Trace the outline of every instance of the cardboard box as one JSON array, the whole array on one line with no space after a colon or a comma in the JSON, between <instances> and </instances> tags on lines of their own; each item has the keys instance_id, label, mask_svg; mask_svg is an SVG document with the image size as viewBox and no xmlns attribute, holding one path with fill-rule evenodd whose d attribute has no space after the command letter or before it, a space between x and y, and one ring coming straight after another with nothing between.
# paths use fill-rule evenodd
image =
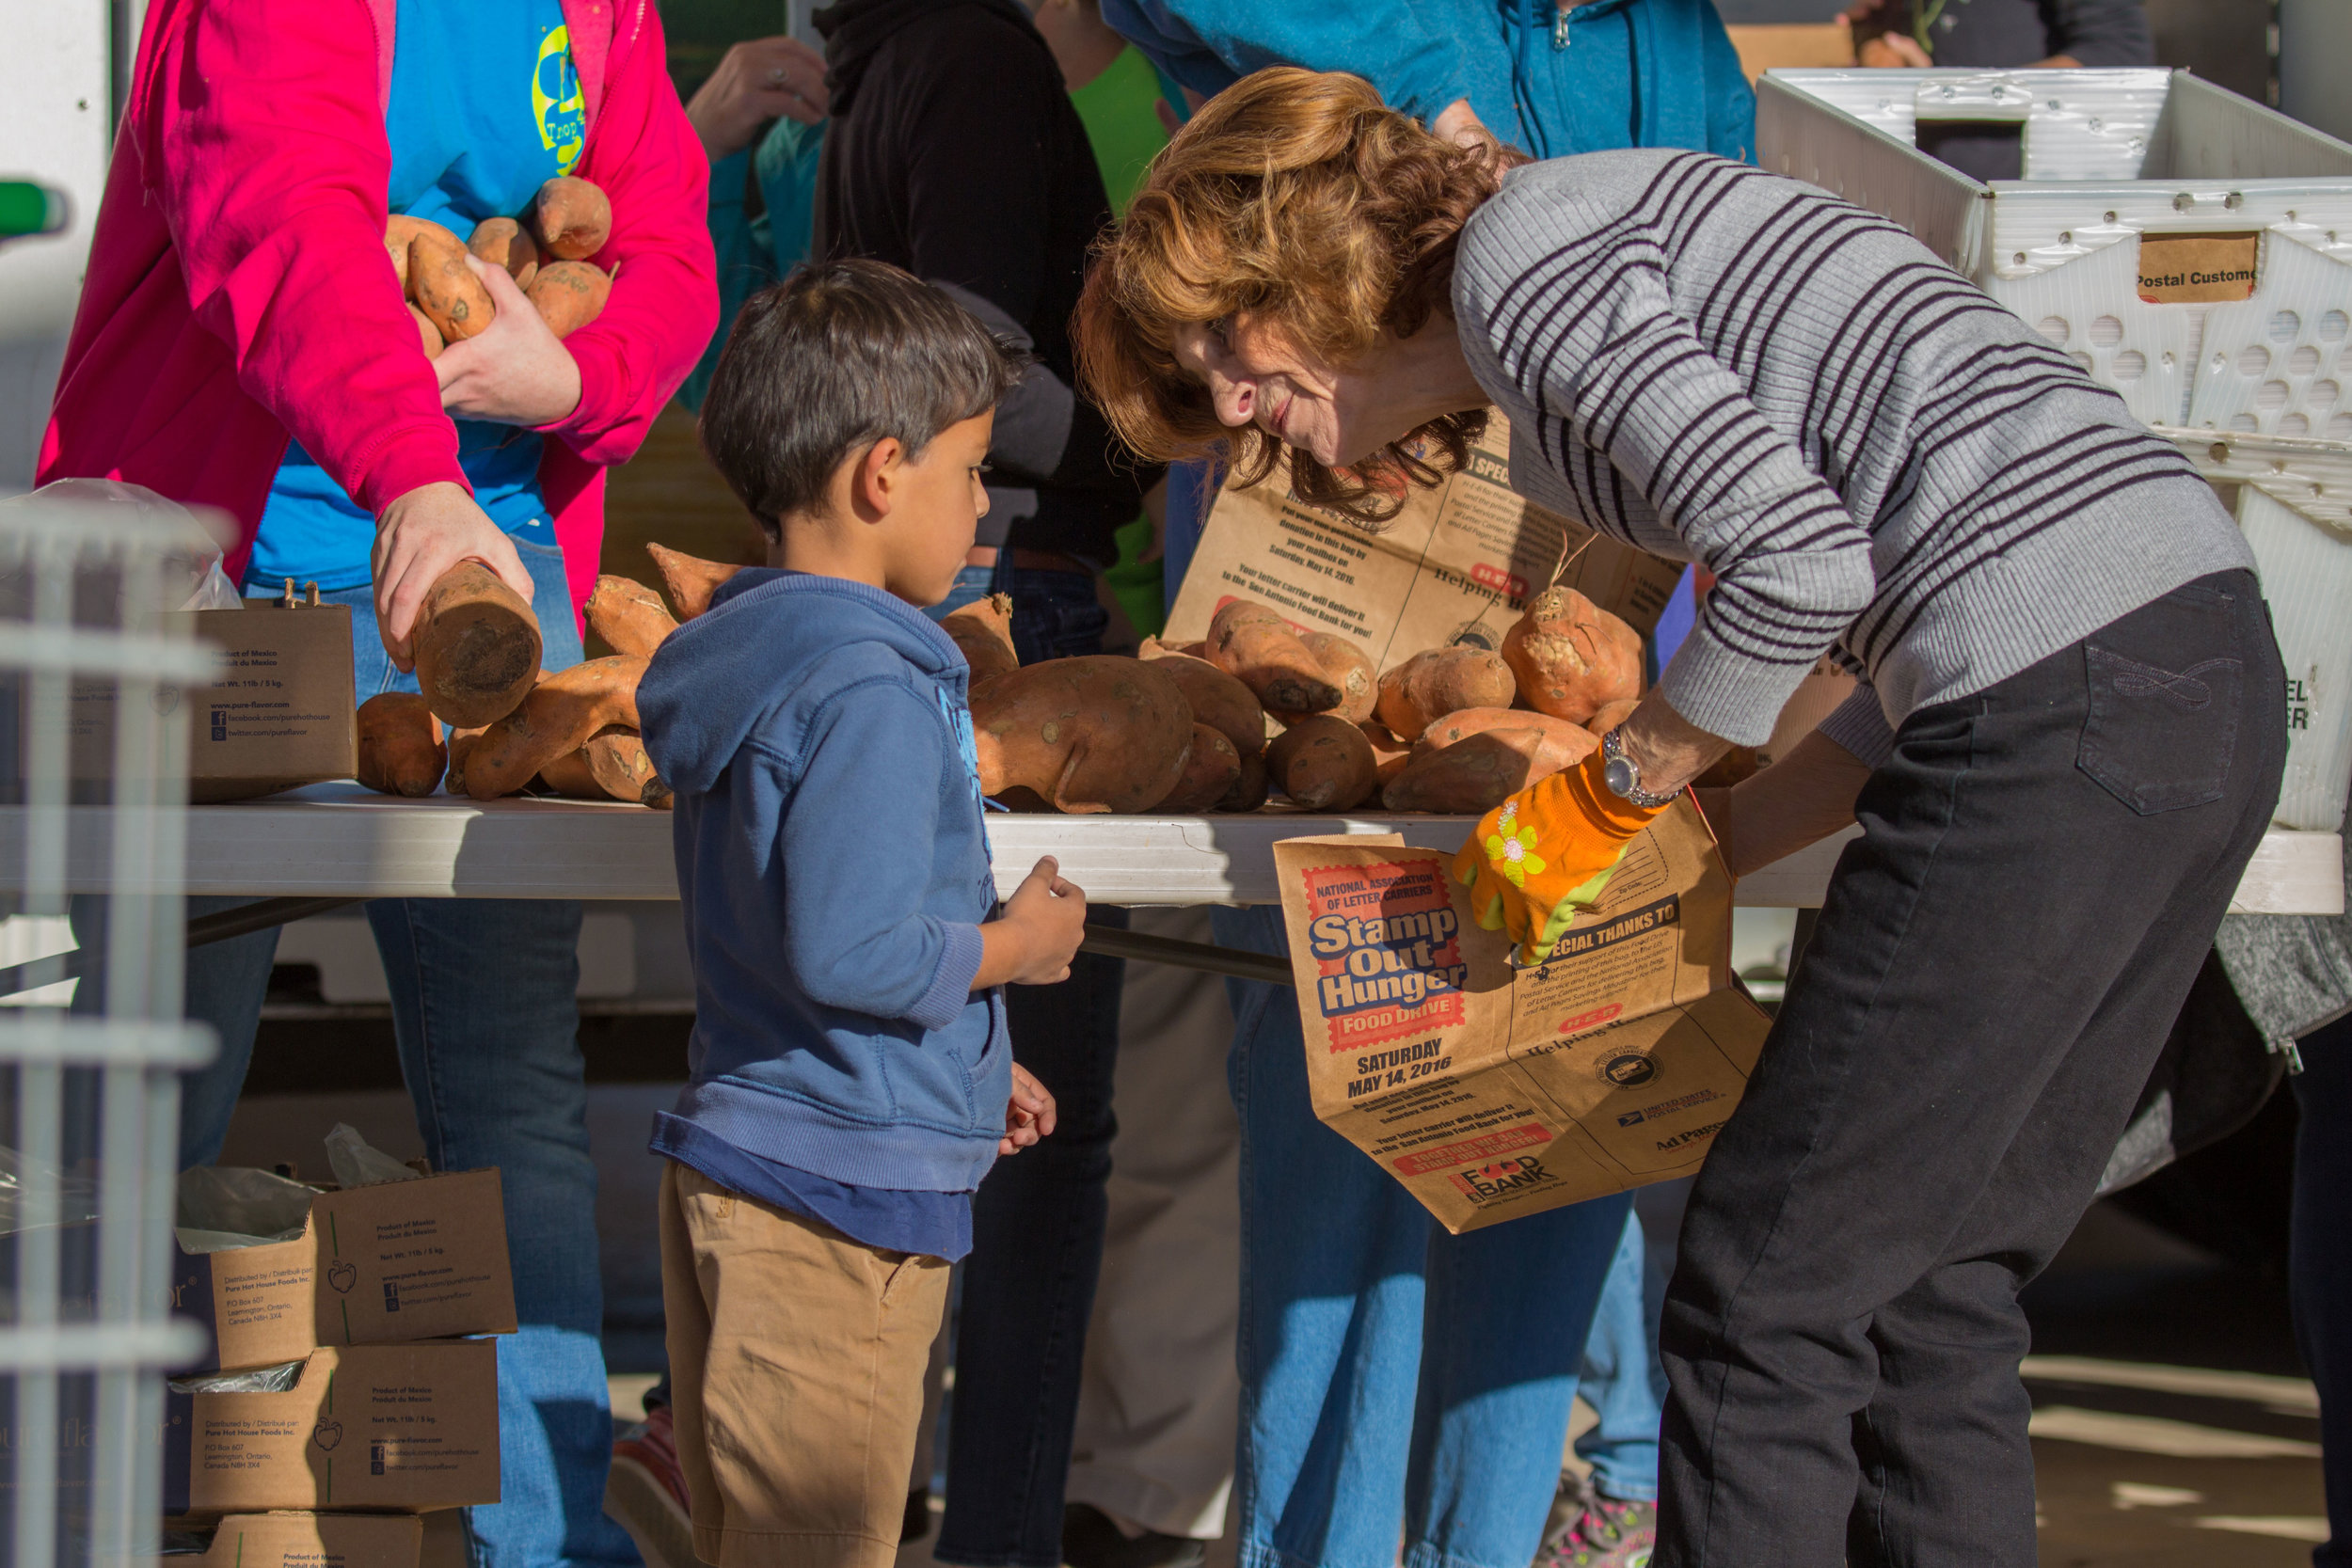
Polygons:
<instances>
[{"instance_id":1,"label":"cardboard box","mask_svg":"<svg viewBox=\"0 0 2352 1568\"><path fill-rule=\"evenodd\" d=\"M494 1167L317 1194L304 1232L298 1239L209 1253L174 1252L174 1311L203 1323L215 1337L215 1365L229 1368L270 1366L306 1357L315 1347L399 1342L465 1335L515 1333L517 1325L499 1173Z\"/></svg>"},{"instance_id":2,"label":"cardboard box","mask_svg":"<svg viewBox=\"0 0 2352 1568\"><path fill-rule=\"evenodd\" d=\"M302 1363L298 1382L285 1392L184 1392L176 1386L167 1395L164 1430L165 1511L167 1514L232 1514L274 1510L354 1509L409 1513L500 1501L496 1341L472 1339L317 1349Z\"/></svg>"},{"instance_id":3,"label":"cardboard box","mask_svg":"<svg viewBox=\"0 0 2352 1568\"><path fill-rule=\"evenodd\" d=\"M203 1568L418 1568L421 1554L422 1523L414 1515L281 1512L233 1515L221 1519L202 1560Z\"/></svg>"},{"instance_id":4,"label":"cardboard box","mask_svg":"<svg viewBox=\"0 0 2352 1568\"><path fill-rule=\"evenodd\" d=\"M1399 515L1375 531L1291 498L1283 471L1252 488L1227 488L1217 499L1163 636L1171 643L1201 640L1216 609L1232 598L1252 598L1278 610L1307 629L1337 631L1365 645L1381 672L1425 649L1459 642L1496 649L1530 597L1558 578L1646 634L1652 631L1684 567L1617 543L1568 519L1532 506L1509 488L1508 424L1496 413L1465 468L1433 490L1414 490Z\"/></svg>"},{"instance_id":5,"label":"cardboard box","mask_svg":"<svg viewBox=\"0 0 2352 1568\"><path fill-rule=\"evenodd\" d=\"M1399 1179L1454 1233L1694 1172L1742 1093L1770 1022L1729 974L1731 882L1703 820L1686 797L1632 841L1597 908L1574 923L1544 966L1515 969L1507 937L1477 927L1447 852L1405 847L1392 834L1285 840L1275 846L1316 1116Z\"/></svg>"}]
</instances>

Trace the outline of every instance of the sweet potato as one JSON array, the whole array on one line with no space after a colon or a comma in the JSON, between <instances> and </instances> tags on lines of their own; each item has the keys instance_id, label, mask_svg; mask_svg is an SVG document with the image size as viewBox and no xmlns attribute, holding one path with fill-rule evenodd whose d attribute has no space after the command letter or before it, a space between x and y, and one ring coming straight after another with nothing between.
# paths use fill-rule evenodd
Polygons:
<instances>
[{"instance_id":1,"label":"sweet potato","mask_svg":"<svg viewBox=\"0 0 2352 1568\"><path fill-rule=\"evenodd\" d=\"M1520 694L1535 710L1581 723L1610 704L1641 695L1643 685L1642 639L1628 624L1571 588L1555 586L1535 596L1506 634L1502 652L1516 677Z\"/></svg>"},{"instance_id":2,"label":"sweet potato","mask_svg":"<svg viewBox=\"0 0 2352 1568\"><path fill-rule=\"evenodd\" d=\"M594 321L607 302L612 283L610 276L587 261L561 261L540 267L525 293L550 330L560 341Z\"/></svg>"},{"instance_id":3,"label":"sweet potato","mask_svg":"<svg viewBox=\"0 0 2352 1568\"><path fill-rule=\"evenodd\" d=\"M474 337L490 325L495 308L486 289L467 264L468 251L453 233L435 223L421 226L411 240L407 283L410 296L430 319L447 343Z\"/></svg>"},{"instance_id":4,"label":"sweet potato","mask_svg":"<svg viewBox=\"0 0 2352 1568\"><path fill-rule=\"evenodd\" d=\"M1301 715L1325 712L1340 705L1342 694L1327 676L1320 662L1282 618L1264 606L1238 599L1216 612L1205 645L1205 657L1216 666L1244 682L1268 708Z\"/></svg>"},{"instance_id":5,"label":"sweet potato","mask_svg":"<svg viewBox=\"0 0 2352 1568\"><path fill-rule=\"evenodd\" d=\"M1416 751L1406 768L1383 787L1382 801L1392 812L1484 813L1531 784L1560 771L1590 753L1596 743L1580 730L1581 745L1563 729L1530 725L1484 729L1445 747ZM1513 716L1540 721L1546 716L1520 713Z\"/></svg>"},{"instance_id":6,"label":"sweet potato","mask_svg":"<svg viewBox=\"0 0 2352 1568\"><path fill-rule=\"evenodd\" d=\"M593 776L608 796L616 800L642 803L649 786L656 782L655 769L640 736L632 731L615 729L593 737L582 750Z\"/></svg>"},{"instance_id":7,"label":"sweet potato","mask_svg":"<svg viewBox=\"0 0 2352 1568\"><path fill-rule=\"evenodd\" d=\"M1639 705L1640 699L1636 697L1623 699L1607 704L1597 709L1589 719L1581 721L1583 727L1596 736L1604 736L1623 722Z\"/></svg>"},{"instance_id":8,"label":"sweet potato","mask_svg":"<svg viewBox=\"0 0 2352 1568\"><path fill-rule=\"evenodd\" d=\"M1212 810L1240 781L1243 766L1241 756L1228 737L1211 726L1197 721L1193 724L1191 746L1177 786L1151 809L1157 815L1193 815Z\"/></svg>"},{"instance_id":9,"label":"sweet potato","mask_svg":"<svg viewBox=\"0 0 2352 1568\"><path fill-rule=\"evenodd\" d=\"M1257 811L1266 803L1270 791L1270 779L1263 752L1243 752L1240 757L1240 771L1235 783L1213 808L1219 813L1246 813Z\"/></svg>"},{"instance_id":10,"label":"sweet potato","mask_svg":"<svg viewBox=\"0 0 2352 1568\"><path fill-rule=\"evenodd\" d=\"M644 546L661 578L679 622L690 620L705 612L716 589L745 568L702 560L650 542Z\"/></svg>"},{"instance_id":11,"label":"sweet potato","mask_svg":"<svg viewBox=\"0 0 2352 1568\"><path fill-rule=\"evenodd\" d=\"M437 359L446 345L434 323L420 308L412 303L406 307L417 326L421 349L428 360Z\"/></svg>"},{"instance_id":12,"label":"sweet potato","mask_svg":"<svg viewBox=\"0 0 2352 1568\"><path fill-rule=\"evenodd\" d=\"M1011 639L1010 623L1012 602L1009 594L994 594L962 607L942 618L938 624L963 653L970 669L969 683L973 686L1020 667Z\"/></svg>"},{"instance_id":13,"label":"sweet potato","mask_svg":"<svg viewBox=\"0 0 2352 1568\"><path fill-rule=\"evenodd\" d=\"M504 268L519 288L528 289L539 268L537 245L516 219L497 215L477 225L466 243L469 250L484 262Z\"/></svg>"},{"instance_id":14,"label":"sweet potato","mask_svg":"<svg viewBox=\"0 0 2352 1568\"><path fill-rule=\"evenodd\" d=\"M1314 657L1330 684L1341 692L1341 702L1329 711L1352 723L1361 723L1373 718L1378 694L1376 671L1369 653L1353 640L1331 633L1308 632L1299 639Z\"/></svg>"},{"instance_id":15,"label":"sweet potato","mask_svg":"<svg viewBox=\"0 0 2352 1568\"><path fill-rule=\"evenodd\" d=\"M1171 643L1155 637L1147 637L1141 641L1137 657L1147 660L1174 657L1182 657L1206 660L1205 643L1199 641Z\"/></svg>"},{"instance_id":16,"label":"sweet potato","mask_svg":"<svg viewBox=\"0 0 2352 1568\"><path fill-rule=\"evenodd\" d=\"M1386 727L1375 722L1359 723L1372 749L1375 763L1375 782L1383 786L1409 763L1414 748L1397 739Z\"/></svg>"},{"instance_id":17,"label":"sweet potato","mask_svg":"<svg viewBox=\"0 0 2352 1568\"><path fill-rule=\"evenodd\" d=\"M1597 747L1597 738L1580 725L1535 712L1506 707L1482 707L1460 710L1445 717L1427 728L1413 748L1416 755L1443 749L1477 734L1499 729L1525 729L1542 732L1568 759L1562 767L1581 760Z\"/></svg>"},{"instance_id":18,"label":"sweet potato","mask_svg":"<svg viewBox=\"0 0 2352 1568\"><path fill-rule=\"evenodd\" d=\"M665 811L673 810L675 803L675 792L657 775L647 781L641 803L651 809Z\"/></svg>"},{"instance_id":19,"label":"sweet potato","mask_svg":"<svg viewBox=\"0 0 2352 1568\"><path fill-rule=\"evenodd\" d=\"M448 760L438 725L421 695L384 691L360 704L357 713L357 778L361 784L378 792L414 798L431 794L439 784Z\"/></svg>"},{"instance_id":20,"label":"sweet potato","mask_svg":"<svg viewBox=\"0 0 2352 1568\"><path fill-rule=\"evenodd\" d=\"M542 790L570 799L602 800L610 798L591 770L586 749L582 748L549 760L540 769L534 784Z\"/></svg>"},{"instance_id":21,"label":"sweet potato","mask_svg":"<svg viewBox=\"0 0 2352 1568\"><path fill-rule=\"evenodd\" d=\"M1516 694L1511 670L1496 653L1466 644L1425 650L1387 672L1380 679L1376 716L1400 740L1416 741L1430 724L1449 714L1471 707L1508 707Z\"/></svg>"},{"instance_id":22,"label":"sweet potato","mask_svg":"<svg viewBox=\"0 0 2352 1568\"><path fill-rule=\"evenodd\" d=\"M478 562L460 562L433 584L420 606L413 631L415 672L432 713L453 728L482 727L511 712L532 688L539 668L542 647L540 629L529 605Z\"/></svg>"},{"instance_id":23,"label":"sweet potato","mask_svg":"<svg viewBox=\"0 0 2352 1568\"><path fill-rule=\"evenodd\" d=\"M970 694L982 790L993 797L1016 786L1031 789L1063 813L1142 812L1168 796L1184 773L1194 721L1180 687L1156 664L1110 655L1059 658L1026 666L981 684Z\"/></svg>"},{"instance_id":24,"label":"sweet potato","mask_svg":"<svg viewBox=\"0 0 2352 1568\"><path fill-rule=\"evenodd\" d=\"M561 260L582 260L601 249L610 238L612 214L608 198L598 187L584 179L562 175L545 182L535 196L530 225L547 253Z\"/></svg>"},{"instance_id":25,"label":"sweet potato","mask_svg":"<svg viewBox=\"0 0 2352 1568\"><path fill-rule=\"evenodd\" d=\"M588 626L616 653L647 658L677 625L657 592L631 579L611 575L599 576L584 610Z\"/></svg>"},{"instance_id":26,"label":"sweet potato","mask_svg":"<svg viewBox=\"0 0 2352 1568\"><path fill-rule=\"evenodd\" d=\"M647 662L644 657L615 656L584 662L548 676L511 712L490 725L469 753L464 770L465 790L473 800L487 800L514 792L554 759L580 749L608 725L637 729L636 689Z\"/></svg>"},{"instance_id":27,"label":"sweet potato","mask_svg":"<svg viewBox=\"0 0 2352 1568\"><path fill-rule=\"evenodd\" d=\"M1376 784L1376 766L1369 741L1358 726L1328 713L1303 718L1272 741L1266 754L1266 766L1273 784L1299 805L1313 811L1346 811L1371 796Z\"/></svg>"},{"instance_id":28,"label":"sweet potato","mask_svg":"<svg viewBox=\"0 0 2352 1568\"><path fill-rule=\"evenodd\" d=\"M447 768L443 783L446 792L453 797L466 794L464 777L465 766L485 730L481 727L450 730L447 739Z\"/></svg>"},{"instance_id":29,"label":"sweet potato","mask_svg":"<svg viewBox=\"0 0 2352 1568\"><path fill-rule=\"evenodd\" d=\"M399 278L405 299L413 297L409 285L410 247L419 232L430 230L450 233L447 230L428 220L403 214L391 214L388 219L385 234L385 245Z\"/></svg>"},{"instance_id":30,"label":"sweet potato","mask_svg":"<svg viewBox=\"0 0 2352 1568\"><path fill-rule=\"evenodd\" d=\"M1262 752L1266 743L1265 712L1250 688L1206 660L1163 650L1151 662L1176 681L1191 708L1195 721L1209 725L1227 737L1238 754L1252 755Z\"/></svg>"}]
</instances>

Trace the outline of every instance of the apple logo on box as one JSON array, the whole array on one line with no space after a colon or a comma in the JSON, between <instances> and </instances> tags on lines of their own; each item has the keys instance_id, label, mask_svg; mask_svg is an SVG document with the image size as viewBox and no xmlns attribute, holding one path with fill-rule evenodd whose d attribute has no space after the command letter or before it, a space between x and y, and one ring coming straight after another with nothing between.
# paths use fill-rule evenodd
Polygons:
<instances>
[{"instance_id":1,"label":"apple logo on box","mask_svg":"<svg viewBox=\"0 0 2352 1568\"><path fill-rule=\"evenodd\" d=\"M343 1430L342 1424L330 1418L319 1419L314 1428L313 1440L323 1450L332 1450L339 1445Z\"/></svg>"},{"instance_id":2,"label":"apple logo on box","mask_svg":"<svg viewBox=\"0 0 2352 1568\"><path fill-rule=\"evenodd\" d=\"M327 1272L327 1281L338 1293L347 1293L353 1289L357 1279L357 1268L349 1261L339 1259L331 1264Z\"/></svg>"}]
</instances>

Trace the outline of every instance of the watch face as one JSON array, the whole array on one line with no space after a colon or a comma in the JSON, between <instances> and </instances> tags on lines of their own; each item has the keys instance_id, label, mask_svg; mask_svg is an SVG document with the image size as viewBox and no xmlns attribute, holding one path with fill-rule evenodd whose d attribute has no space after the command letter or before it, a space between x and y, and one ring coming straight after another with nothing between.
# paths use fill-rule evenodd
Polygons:
<instances>
[{"instance_id":1,"label":"watch face","mask_svg":"<svg viewBox=\"0 0 2352 1568\"><path fill-rule=\"evenodd\" d=\"M1604 781L1612 792L1622 798L1630 798L1639 787L1638 770L1629 759L1620 756L1608 759L1604 770Z\"/></svg>"}]
</instances>

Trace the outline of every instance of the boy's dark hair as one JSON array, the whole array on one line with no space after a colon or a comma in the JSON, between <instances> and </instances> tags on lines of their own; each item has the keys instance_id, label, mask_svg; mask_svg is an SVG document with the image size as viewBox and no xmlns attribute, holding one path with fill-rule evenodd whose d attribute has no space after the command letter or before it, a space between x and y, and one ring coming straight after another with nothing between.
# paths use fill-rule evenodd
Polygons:
<instances>
[{"instance_id":1,"label":"boy's dark hair","mask_svg":"<svg viewBox=\"0 0 2352 1568\"><path fill-rule=\"evenodd\" d=\"M741 309L719 360L699 418L700 439L707 455L772 541L783 515L822 507L834 471L854 451L886 436L898 438L914 458L945 429L993 409L1021 378L1027 357L999 341L975 316L945 293L883 261L852 259L800 266L782 282L751 296Z\"/></svg>"}]
</instances>

